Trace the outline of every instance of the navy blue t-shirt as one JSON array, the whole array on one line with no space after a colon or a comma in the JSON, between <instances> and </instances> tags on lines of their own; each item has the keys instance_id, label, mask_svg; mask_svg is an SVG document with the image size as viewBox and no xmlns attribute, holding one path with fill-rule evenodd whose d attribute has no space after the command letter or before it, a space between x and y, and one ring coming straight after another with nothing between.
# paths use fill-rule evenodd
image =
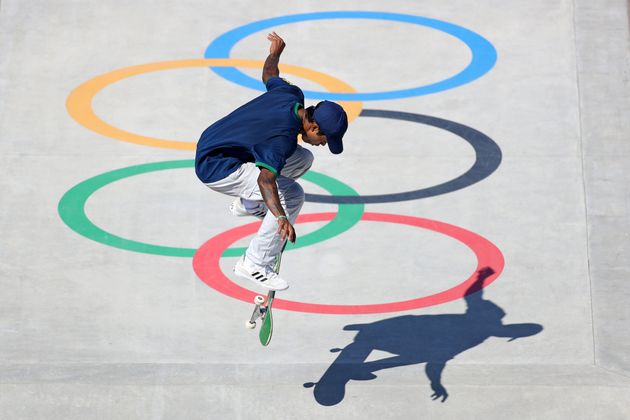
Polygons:
<instances>
[{"instance_id":1,"label":"navy blue t-shirt","mask_svg":"<svg viewBox=\"0 0 630 420\"><path fill-rule=\"evenodd\" d=\"M301 123L296 114L298 105L303 106L304 96L301 90L278 77L271 77L266 84L267 92L240 107L225 117L214 123L203 132L197 146L195 164L196 174L202 182L209 183L218 181L228 176L246 162L255 162L257 166L264 167L278 175L284 166L287 158L293 154L297 147L297 136L301 127Z\"/></svg>"}]
</instances>

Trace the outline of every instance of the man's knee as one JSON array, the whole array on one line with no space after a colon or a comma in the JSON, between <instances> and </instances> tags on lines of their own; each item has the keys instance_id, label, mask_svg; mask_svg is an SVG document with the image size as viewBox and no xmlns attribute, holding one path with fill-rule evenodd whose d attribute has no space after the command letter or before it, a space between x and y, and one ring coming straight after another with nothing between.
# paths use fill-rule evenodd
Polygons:
<instances>
[{"instance_id":1,"label":"man's knee","mask_svg":"<svg viewBox=\"0 0 630 420\"><path fill-rule=\"evenodd\" d=\"M310 169L312 165L314 160L314 156L312 152L306 148L302 148L301 151L302 154L301 159L304 163L301 165L305 172Z\"/></svg>"},{"instance_id":2,"label":"man's knee","mask_svg":"<svg viewBox=\"0 0 630 420\"><path fill-rule=\"evenodd\" d=\"M314 156L311 151L304 148L298 145L298 147L293 155L289 159L285 167L281 173L284 176L294 179L296 179L300 177L309 170L312 165L314 160Z\"/></svg>"},{"instance_id":3,"label":"man's knee","mask_svg":"<svg viewBox=\"0 0 630 420\"><path fill-rule=\"evenodd\" d=\"M287 189L285 192L285 198L289 203L289 201L293 204L298 204L300 205L304 203L305 199L305 194L304 190L300 184L294 181Z\"/></svg>"}]
</instances>

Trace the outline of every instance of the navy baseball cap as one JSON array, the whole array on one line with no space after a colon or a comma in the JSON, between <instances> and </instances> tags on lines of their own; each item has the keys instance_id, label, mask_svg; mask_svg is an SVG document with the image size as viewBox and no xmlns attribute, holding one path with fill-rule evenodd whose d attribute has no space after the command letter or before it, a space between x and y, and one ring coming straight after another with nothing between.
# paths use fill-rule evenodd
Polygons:
<instances>
[{"instance_id":1,"label":"navy baseball cap","mask_svg":"<svg viewBox=\"0 0 630 420\"><path fill-rule=\"evenodd\" d=\"M314 120L318 125L321 131L327 138L327 143L332 154L340 154L343 150L342 138L346 131L348 126L347 114L341 106L334 102L328 101L322 101L316 105L313 115Z\"/></svg>"}]
</instances>

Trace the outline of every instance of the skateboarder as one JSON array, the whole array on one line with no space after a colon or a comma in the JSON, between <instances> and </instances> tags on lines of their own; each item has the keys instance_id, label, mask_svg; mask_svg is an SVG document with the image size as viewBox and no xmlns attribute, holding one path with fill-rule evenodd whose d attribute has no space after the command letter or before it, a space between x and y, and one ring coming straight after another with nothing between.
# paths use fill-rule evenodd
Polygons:
<instances>
[{"instance_id":1,"label":"skateboarder","mask_svg":"<svg viewBox=\"0 0 630 420\"><path fill-rule=\"evenodd\" d=\"M342 138L347 128L347 116L343 108L334 102L324 101L304 109L304 96L302 91L279 77L278 62L286 43L274 31L266 37L271 43L270 52L264 63L262 79L266 86L267 92L247 103L213 124L203 132L197 146L195 165L197 177L212 190L237 198L230 205L230 212L237 216L256 216L264 221L243 257L239 259L234 269L235 274L271 290L285 290L289 284L273 271L272 267L286 240L295 242L296 236L293 225L304 202L304 191L295 180L304 174L310 167L313 161L312 153L296 143L297 135L301 134L302 141L313 146L327 145L334 155L343 152Z\"/></svg>"}]
</instances>

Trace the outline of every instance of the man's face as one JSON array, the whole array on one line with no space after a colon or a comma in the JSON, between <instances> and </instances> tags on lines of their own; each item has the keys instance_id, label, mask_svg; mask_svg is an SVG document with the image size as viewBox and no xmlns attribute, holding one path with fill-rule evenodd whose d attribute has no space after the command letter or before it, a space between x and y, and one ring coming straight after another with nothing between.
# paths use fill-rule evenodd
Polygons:
<instances>
[{"instance_id":1,"label":"man's face","mask_svg":"<svg viewBox=\"0 0 630 420\"><path fill-rule=\"evenodd\" d=\"M310 123L307 127L305 127L300 131L301 137L304 142L314 146L327 145L327 139L325 135L319 135L319 127L315 124Z\"/></svg>"}]
</instances>

